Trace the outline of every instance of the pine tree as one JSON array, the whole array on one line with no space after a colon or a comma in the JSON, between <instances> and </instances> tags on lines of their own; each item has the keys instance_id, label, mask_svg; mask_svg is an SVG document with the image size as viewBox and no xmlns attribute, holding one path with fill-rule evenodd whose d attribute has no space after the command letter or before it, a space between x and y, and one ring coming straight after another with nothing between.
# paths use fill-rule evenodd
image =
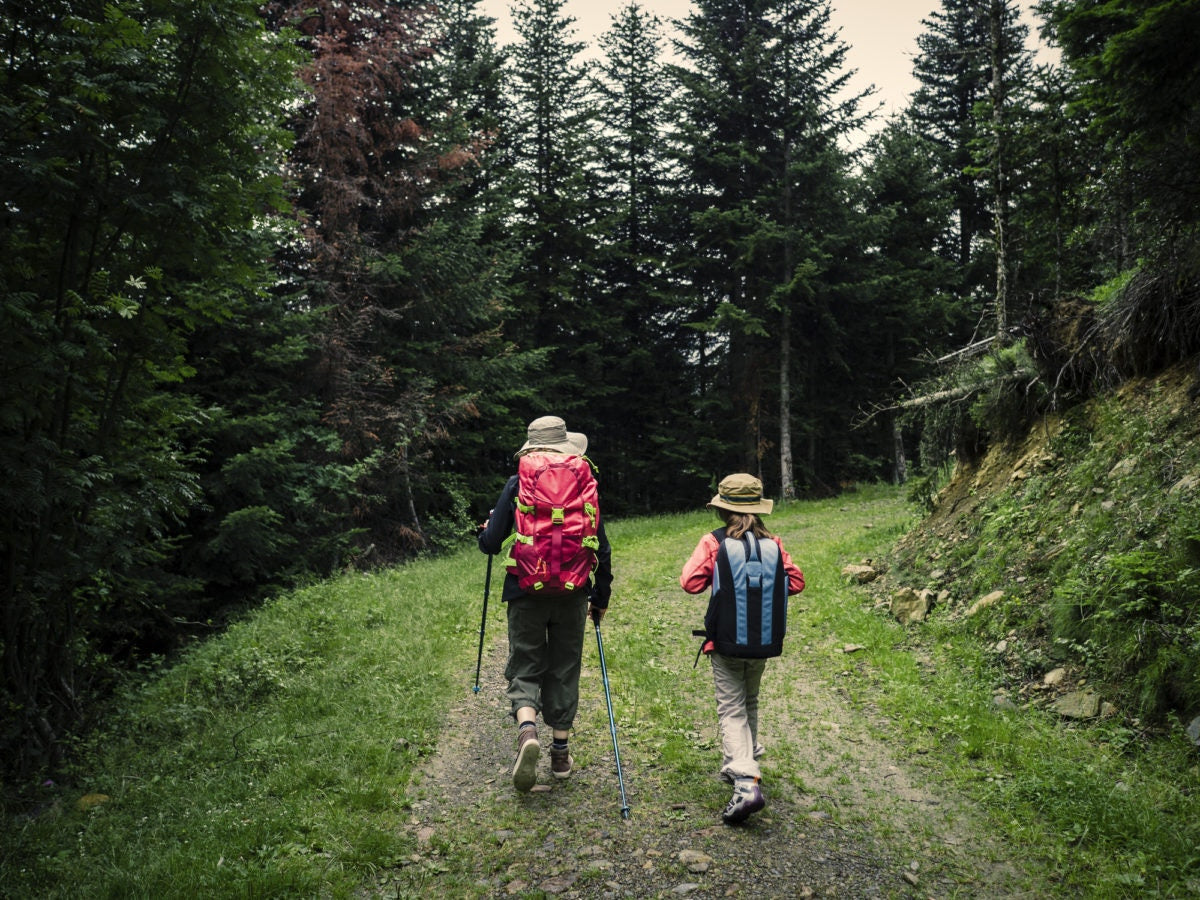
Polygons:
<instances>
[{"instance_id":1,"label":"pine tree","mask_svg":"<svg viewBox=\"0 0 1200 900\"><path fill-rule=\"evenodd\" d=\"M508 332L522 349L547 352L547 366L539 379L539 395L563 415L586 407L589 386L602 372L603 361L596 356L595 340L604 327L596 320L604 311L591 302L595 245L595 168L591 90L579 57L584 45L575 38L574 19L563 14L564 0L525 0L514 7L514 24L519 40L511 50L511 93L513 98L511 195L515 206L512 232L524 258L513 283L515 315L509 318Z\"/></svg>"},{"instance_id":2,"label":"pine tree","mask_svg":"<svg viewBox=\"0 0 1200 900\"><path fill-rule=\"evenodd\" d=\"M679 51L691 65L673 70L681 85L679 144L687 177L694 244L685 262L693 293L696 321L710 336L701 358L720 373L722 394L710 396L714 433L736 450L723 464L761 473L765 451L771 446L770 423L775 421L780 437L780 491L789 496L797 479L789 461L792 432L798 428L804 437L804 480L810 487L831 478L837 462L823 457L819 384L841 367L837 283L847 275L830 262L845 257L853 240L845 203L849 160L838 140L858 123L859 97L839 96L850 73L842 71L845 49L831 33L827 3L766 0L750 3L703 1L683 24ZM764 387L773 380L779 385L774 407ZM806 405L802 414L792 414L793 397Z\"/></svg>"},{"instance_id":3,"label":"pine tree","mask_svg":"<svg viewBox=\"0 0 1200 900\"><path fill-rule=\"evenodd\" d=\"M859 352L875 364L862 367L870 374L863 393L875 403L928 376L928 360L950 350L949 337L963 330L963 306L946 288L954 264L939 252L952 228L951 196L940 191L936 171L937 147L918 133L912 122L901 115L891 121L867 143L868 164L864 167L862 207L868 218L870 251L865 261L863 289L870 296L865 318L871 326L859 333ZM897 410L889 410L876 417L876 445L893 445L891 480L904 482L908 469L908 458Z\"/></svg>"},{"instance_id":4,"label":"pine tree","mask_svg":"<svg viewBox=\"0 0 1200 900\"><path fill-rule=\"evenodd\" d=\"M688 503L707 489L707 472L696 463L710 452L698 442L682 442L672 439L685 425L688 408L678 400L688 392L691 338L682 333L674 280L667 269L667 253L673 241L680 237L668 203L678 186L667 147L666 114L672 88L662 65L661 21L633 2L621 9L599 43L604 55L597 67L595 82L598 104L600 218L594 294L612 324L601 337L598 355L603 361L605 393L594 396L589 409L605 447L606 476L605 490L615 509L656 510L665 505ZM681 475L664 485L661 476L664 466Z\"/></svg>"},{"instance_id":5,"label":"pine tree","mask_svg":"<svg viewBox=\"0 0 1200 900\"><path fill-rule=\"evenodd\" d=\"M431 91L421 68L435 57L435 21L420 8L407 9L385 0L272 4L276 21L294 20L313 59L304 72L314 101L297 112L297 143L292 160L308 241L289 276L302 283L310 302L328 309L321 347L323 420L339 430L343 463L355 467L358 498L351 508L367 564L394 559L430 547L442 533L466 528L470 516L453 474L440 471L433 455L452 427L476 417L475 402L489 375L488 363L503 353L495 329L504 302L491 285L506 278L508 261L491 253L482 239L483 223L455 216L460 187L480 158L481 142L460 143L432 131Z\"/></svg>"},{"instance_id":6,"label":"pine tree","mask_svg":"<svg viewBox=\"0 0 1200 900\"><path fill-rule=\"evenodd\" d=\"M1042 5L1078 86L1080 106L1090 116L1090 130L1102 149L1098 175L1106 196L1104 202L1108 232L1114 236L1108 255L1117 257L1119 267L1132 265L1143 253L1162 258L1194 242L1200 215L1197 205L1200 159L1196 131L1200 116L1200 68L1196 63L1194 37L1200 24L1200 5L1193 0L1091 0L1085 3L1046 2Z\"/></svg>"},{"instance_id":7,"label":"pine tree","mask_svg":"<svg viewBox=\"0 0 1200 900\"><path fill-rule=\"evenodd\" d=\"M1043 312L1059 300L1116 274L1100 247L1086 243L1087 223L1099 212L1088 199L1096 162L1102 155L1102 146L1087 134L1086 121L1077 110L1076 92L1066 70L1042 65L1033 72L1026 105L1016 123L1014 156L1018 163L1019 202L1013 204L1013 245L1016 249L1014 290L1033 295L1035 309Z\"/></svg>"},{"instance_id":8,"label":"pine tree","mask_svg":"<svg viewBox=\"0 0 1200 900\"><path fill-rule=\"evenodd\" d=\"M471 428L461 429L452 444L433 446L430 465L457 495L469 499L481 516L495 498L497 477L512 460L505 450L514 438L513 420L522 418L537 384L533 373L544 354L519 350L501 324L513 316L511 283L521 266L522 248L513 233L515 203L512 165L514 108L508 94L507 53L496 46L495 20L478 13L478 0L453 0L438 7L436 53L420 70L430 130L442 144L469 148L473 157L456 178L443 185L436 203L428 205L426 215L437 223L426 248L444 261L459 259L470 264L453 266L453 275L462 293L472 292L488 316L477 324L493 330L477 337L474 349L458 356L453 376L471 396Z\"/></svg>"}]
</instances>

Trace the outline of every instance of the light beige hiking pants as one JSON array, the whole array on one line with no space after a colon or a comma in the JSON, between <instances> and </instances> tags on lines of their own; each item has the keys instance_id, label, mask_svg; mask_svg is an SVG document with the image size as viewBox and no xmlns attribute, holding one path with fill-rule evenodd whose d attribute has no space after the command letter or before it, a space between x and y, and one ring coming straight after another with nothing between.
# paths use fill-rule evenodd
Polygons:
<instances>
[{"instance_id":1,"label":"light beige hiking pants","mask_svg":"<svg viewBox=\"0 0 1200 900\"><path fill-rule=\"evenodd\" d=\"M767 660L730 657L715 652L708 655L712 665L718 718L723 754L723 764L719 774L729 780L741 777L762 778L757 758L764 750L758 742L758 706L759 688Z\"/></svg>"}]
</instances>

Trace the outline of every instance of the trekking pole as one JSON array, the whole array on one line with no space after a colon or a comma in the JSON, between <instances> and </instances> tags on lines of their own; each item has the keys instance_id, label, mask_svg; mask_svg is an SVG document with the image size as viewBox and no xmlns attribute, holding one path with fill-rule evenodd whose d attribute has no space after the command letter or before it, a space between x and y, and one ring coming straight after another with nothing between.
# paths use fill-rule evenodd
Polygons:
<instances>
[{"instance_id":1,"label":"trekking pole","mask_svg":"<svg viewBox=\"0 0 1200 900\"><path fill-rule=\"evenodd\" d=\"M623 819L630 819L630 808L627 802L617 739L617 735L605 660L599 620L598 616L593 615L599 657L609 719L622 806L620 810Z\"/></svg>"},{"instance_id":2,"label":"trekking pole","mask_svg":"<svg viewBox=\"0 0 1200 900\"><path fill-rule=\"evenodd\" d=\"M480 690L479 683L486 618L491 576L493 555L488 553L484 596L479 638L479 647L477 663L477 667L473 692L477 694Z\"/></svg>"}]
</instances>

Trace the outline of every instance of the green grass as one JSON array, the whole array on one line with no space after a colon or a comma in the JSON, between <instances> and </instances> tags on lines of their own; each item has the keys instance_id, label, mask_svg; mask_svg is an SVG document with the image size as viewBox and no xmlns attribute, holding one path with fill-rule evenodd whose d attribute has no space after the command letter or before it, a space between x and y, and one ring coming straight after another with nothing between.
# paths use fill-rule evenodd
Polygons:
<instances>
[{"instance_id":1,"label":"green grass","mask_svg":"<svg viewBox=\"0 0 1200 900\"><path fill-rule=\"evenodd\" d=\"M528 809L555 803L548 794L484 807L478 820L437 831L431 847L419 848L409 828L423 761L436 746L446 713L473 684L485 559L470 547L453 556L372 575L350 575L283 596L157 676L123 695L60 785L41 788L38 804L9 802L0 843L0 894L26 897L355 896L390 872L461 897L479 892L478 873L502 873L516 852L491 838L498 829L529 827ZM769 521L807 575L808 589L793 601L788 650L813 690L837 691L896 756L975 803L988 839L1026 867L1038 896L1188 896L1200 879L1200 778L1196 754L1176 735L1149 740L1113 722L1074 728L1034 708L1006 709L992 702L1003 675L980 636L939 619L905 629L876 607L870 591L846 584L841 566L883 554L916 520L899 490L872 486L835 500L781 504ZM684 596L677 583L679 568L714 517L699 512L610 522L617 579L604 639L623 758L634 798L667 797L689 808L712 808L716 728L708 672L692 668L705 600ZM797 737L781 736L771 754L772 775L803 795L810 781L840 779L847 745L830 743L826 767L808 772L799 762ZM611 751L603 703L582 705L574 751L582 768ZM849 828L870 828L901 845L914 837L874 814L869 796L856 807L819 798L813 803ZM792 704L802 716L805 685L775 685L771 703ZM590 647L580 693L591 698L604 696ZM494 589L488 627L491 640L504 625ZM667 806L658 827L696 828ZM599 821L616 813L616 784L602 809L589 810ZM548 815L534 821L549 840L556 822ZM582 877L575 889L604 883L599 871ZM77 805L89 793L108 797L86 810ZM851 655L840 652L847 643L865 648Z\"/></svg>"},{"instance_id":2,"label":"green grass","mask_svg":"<svg viewBox=\"0 0 1200 900\"><path fill-rule=\"evenodd\" d=\"M473 662L483 578L476 554L435 562L421 562L379 575L352 575L289 594L188 655L182 662L123 697L108 720L80 751L68 783L42 789L41 806L32 812L9 809L0 862L0 891L16 896L119 896L123 897L349 895L365 874L411 851L398 824L411 771L435 744L445 705ZM80 796L98 794L108 798L87 810L78 809Z\"/></svg>"}]
</instances>

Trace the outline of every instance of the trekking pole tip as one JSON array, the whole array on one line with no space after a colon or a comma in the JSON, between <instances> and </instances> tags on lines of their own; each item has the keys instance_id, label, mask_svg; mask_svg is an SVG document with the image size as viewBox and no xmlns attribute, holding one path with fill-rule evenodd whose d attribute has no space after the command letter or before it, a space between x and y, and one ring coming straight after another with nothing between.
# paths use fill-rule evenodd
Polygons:
<instances>
[{"instance_id":1,"label":"trekking pole tip","mask_svg":"<svg viewBox=\"0 0 1200 900\"><path fill-rule=\"evenodd\" d=\"M621 808L621 814L622 818L626 820L630 819L630 808L627 806Z\"/></svg>"}]
</instances>

